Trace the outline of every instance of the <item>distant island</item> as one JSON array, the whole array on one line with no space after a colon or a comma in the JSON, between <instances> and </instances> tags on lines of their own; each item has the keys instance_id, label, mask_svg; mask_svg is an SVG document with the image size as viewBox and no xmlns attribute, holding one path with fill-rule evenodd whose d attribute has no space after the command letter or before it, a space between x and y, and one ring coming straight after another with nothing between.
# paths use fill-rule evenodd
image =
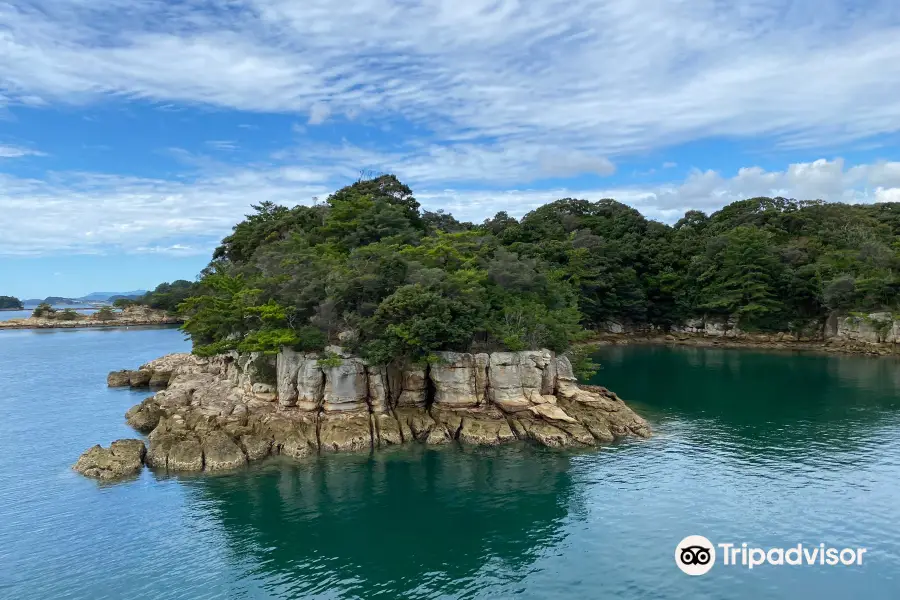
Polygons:
<instances>
[{"instance_id":1,"label":"distant island","mask_svg":"<svg viewBox=\"0 0 900 600\"><path fill-rule=\"evenodd\" d=\"M12 296L0 296L0 309L5 310L22 310L24 307L23 303L17 298Z\"/></svg>"},{"instance_id":2,"label":"distant island","mask_svg":"<svg viewBox=\"0 0 900 600\"><path fill-rule=\"evenodd\" d=\"M83 314L72 308L57 309L46 303L41 303L34 310L30 317L0 321L0 329L39 329L62 328L139 326L176 324L182 322L179 318L164 311L152 309L144 306L131 306L118 311L109 306L103 306L91 314Z\"/></svg>"},{"instance_id":3,"label":"distant island","mask_svg":"<svg viewBox=\"0 0 900 600\"><path fill-rule=\"evenodd\" d=\"M101 304L113 303L116 299L123 299L138 300L147 294L147 290L136 290L125 292L93 292L84 296L77 297L50 296L40 299L32 298L23 300L22 303L26 308L32 308L43 303L49 304L52 306L78 306L83 305L86 307Z\"/></svg>"}]
</instances>

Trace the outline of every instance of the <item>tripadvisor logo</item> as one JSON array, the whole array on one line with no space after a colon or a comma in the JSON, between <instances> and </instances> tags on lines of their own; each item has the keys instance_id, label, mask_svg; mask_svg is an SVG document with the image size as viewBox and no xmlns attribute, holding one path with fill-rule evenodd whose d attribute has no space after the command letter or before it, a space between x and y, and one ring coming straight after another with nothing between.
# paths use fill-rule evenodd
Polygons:
<instances>
[{"instance_id":1,"label":"tripadvisor logo","mask_svg":"<svg viewBox=\"0 0 900 600\"><path fill-rule=\"evenodd\" d=\"M675 549L675 563L685 573L693 576L702 575L708 572L715 565L716 553L714 545L704 536L692 535L683 539Z\"/></svg>"},{"instance_id":2,"label":"tripadvisor logo","mask_svg":"<svg viewBox=\"0 0 900 600\"><path fill-rule=\"evenodd\" d=\"M706 574L717 562L717 546L721 555L721 565L726 566L741 566L751 569L766 564L775 566L788 565L811 565L844 566L862 565L863 557L867 548L842 548L826 547L824 543L814 546L806 546L800 544L787 548L778 547L766 549L750 546L745 542L740 544L728 543L714 544L704 536L692 535L683 539L676 547L674 556L676 564L680 570L689 575L694 576Z\"/></svg>"}]
</instances>

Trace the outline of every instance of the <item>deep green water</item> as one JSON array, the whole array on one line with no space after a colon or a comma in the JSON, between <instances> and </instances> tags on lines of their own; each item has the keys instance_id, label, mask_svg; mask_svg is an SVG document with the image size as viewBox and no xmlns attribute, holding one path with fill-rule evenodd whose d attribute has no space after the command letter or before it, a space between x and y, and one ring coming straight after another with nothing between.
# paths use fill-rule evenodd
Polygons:
<instances>
[{"instance_id":1,"label":"deep green water","mask_svg":"<svg viewBox=\"0 0 900 600\"><path fill-rule=\"evenodd\" d=\"M144 395L105 387L105 374L187 346L173 329L0 331L0 598L566 598L897 598L900 588L900 364L889 359L756 353L728 350L625 347L605 349L597 382L612 388L651 421L657 437L586 452L547 451L522 445L490 450L409 448L367 456L332 456L300 463L273 461L233 475L171 478L145 471L138 479L117 485L99 485L70 471L71 462L89 445L135 434L124 424L123 412ZM815 545L862 546L869 549L862 567L762 567L752 571L717 566L704 577L690 578L674 567L674 546L688 534L765 546Z\"/></svg>"}]
</instances>

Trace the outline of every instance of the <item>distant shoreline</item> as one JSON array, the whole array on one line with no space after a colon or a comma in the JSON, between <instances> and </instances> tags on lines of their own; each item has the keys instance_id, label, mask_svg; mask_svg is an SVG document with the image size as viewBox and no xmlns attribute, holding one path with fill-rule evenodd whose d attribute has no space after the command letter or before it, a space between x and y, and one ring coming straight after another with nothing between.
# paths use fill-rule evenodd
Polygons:
<instances>
[{"instance_id":1,"label":"distant shoreline","mask_svg":"<svg viewBox=\"0 0 900 600\"><path fill-rule=\"evenodd\" d=\"M0 320L0 330L59 329L100 328L154 327L167 327L179 325L184 322L175 318L175 320L138 322L67 322L50 325L44 324L24 324L18 323L6 325Z\"/></svg>"},{"instance_id":2,"label":"distant shoreline","mask_svg":"<svg viewBox=\"0 0 900 600\"><path fill-rule=\"evenodd\" d=\"M50 329L99 328L175 325L183 323L183 319L165 312L144 307L128 307L124 311L115 313L109 318L103 319L97 318L97 314L89 315L73 315L68 319L57 318L37 317L32 316L24 318L0 321L0 330L7 329Z\"/></svg>"},{"instance_id":3,"label":"distant shoreline","mask_svg":"<svg viewBox=\"0 0 900 600\"><path fill-rule=\"evenodd\" d=\"M76 306L62 305L54 308L70 309L75 311L92 310L97 310L100 306ZM19 312L32 311L37 307L25 307L20 309L16 308L0 308L0 311L13 312Z\"/></svg>"},{"instance_id":4,"label":"distant shoreline","mask_svg":"<svg viewBox=\"0 0 900 600\"><path fill-rule=\"evenodd\" d=\"M579 344L579 346L656 345L703 348L771 350L808 352L826 354L877 356L900 356L900 345L889 343L870 343L846 340L796 340L786 337L780 340L764 340L748 338L736 338L716 336L705 336L700 334L650 335L635 333L623 333L619 334L603 334Z\"/></svg>"}]
</instances>

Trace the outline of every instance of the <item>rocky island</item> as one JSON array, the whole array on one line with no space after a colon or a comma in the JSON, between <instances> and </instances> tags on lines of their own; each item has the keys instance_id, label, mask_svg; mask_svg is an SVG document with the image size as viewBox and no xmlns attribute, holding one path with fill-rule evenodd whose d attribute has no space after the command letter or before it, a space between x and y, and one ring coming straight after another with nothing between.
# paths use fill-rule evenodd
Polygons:
<instances>
[{"instance_id":1,"label":"rocky island","mask_svg":"<svg viewBox=\"0 0 900 600\"><path fill-rule=\"evenodd\" d=\"M445 444L455 442L490 446L524 439L550 447L587 447L625 436L649 437L649 425L611 391L601 387L578 385L568 358L546 350L482 353L439 352L436 362L423 366L374 367L334 346L324 356L285 349L276 355L232 353L205 358L184 354L167 355L131 371L112 372L108 379L109 386L156 387L164 388L126 412L127 422L142 433L148 433L149 448L139 440L119 440L106 449L96 446L86 451L74 469L93 478L112 479L136 473L142 464L171 472L227 470L276 454L299 458L318 453L364 451L406 443Z\"/></svg>"},{"instance_id":2,"label":"rocky island","mask_svg":"<svg viewBox=\"0 0 900 600\"><path fill-rule=\"evenodd\" d=\"M148 326L178 324L182 322L180 318L163 311L141 306L128 306L121 311L101 310L92 314L82 314L73 310L67 311L55 311L21 319L13 319L0 322L0 329L38 329L61 328L104 327Z\"/></svg>"},{"instance_id":3,"label":"rocky island","mask_svg":"<svg viewBox=\"0 0 900 600\"><path fill-rule=\"evenodd\" d=\"M777 198L756 198L734 203L711 215L691 210L673 227L647 219L634 209L609 199L594 202L567 198L537 208L518 220L503 212L479 224L460 222L447 212L423 210L410 189L391 174L361 179L312 205L283 206L261 201L223 240L196 281L167 283L156 290L158 304L176 310L193 345L192 354L167 356L137 370L110 374L110 385L165 387L127 413L130 424L149 435L145 464L171 471L225 470L274 453L299 457L318 452L363 450L414 442L495 444L524 439L549 446L592 445L626 435L647 436L647 424L607 389L580 385L596 367L579 346L602 330L678 344L701 339L723 344L764 337L775 345L834 332L832 345L845 349L897 342L897 238L900 220L890 206L830 205ZM82 473L108 474L133 470L138 441L103 450L94 448L79 462Z\"/></svg>"}]
</instances>

